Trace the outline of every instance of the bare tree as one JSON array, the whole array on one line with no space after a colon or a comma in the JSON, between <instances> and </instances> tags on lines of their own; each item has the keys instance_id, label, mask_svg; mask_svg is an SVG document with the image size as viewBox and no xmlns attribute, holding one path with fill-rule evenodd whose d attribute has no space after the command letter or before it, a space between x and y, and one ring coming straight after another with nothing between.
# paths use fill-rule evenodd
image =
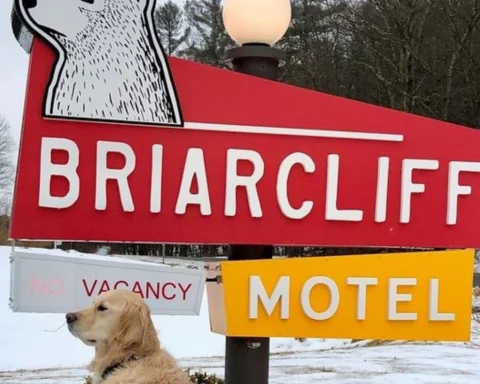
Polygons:
<instances>
[{"instance_id":1,"label":"bare tree","mask_svg":"<svg viewBox=\"0 0 480 384\"><path fill-rule=\"evenodd\" d=\"M10 216L12 208L12 196L11 191L8 191L4 193L0 193L0 218L6 216L6 217Z\"/></svg>"},{"instance_id":2,"label":"bare tree","mask_svg":"<svg viewBox=\"0 0 480 384\"><path fill-rule=\"evenodd\" d=\"M452 97L454 96L455 88L454 90L455 73L460 62L464 51L468 48L475 33L480 32L480 5L478 0L442 0L448 21L447 23L450 36L449 46L451 47L450 57L448 58L446 75L445 88L443 100L444 101L441 114L441 118L445 120L449 119Z\"/></svg>"},{"instance_id":3,"label":"bare tree","mask_svg":"<svg viewBox=\"0 0 480 384\"><path fill-rule=\"evenodd\" d=\"M15 148L15 143L11 133L11 128L9 122L4 118L0 115L0 193L4 193L13 185L14 175L13 152Z\"/></svg>"}]
</instances>

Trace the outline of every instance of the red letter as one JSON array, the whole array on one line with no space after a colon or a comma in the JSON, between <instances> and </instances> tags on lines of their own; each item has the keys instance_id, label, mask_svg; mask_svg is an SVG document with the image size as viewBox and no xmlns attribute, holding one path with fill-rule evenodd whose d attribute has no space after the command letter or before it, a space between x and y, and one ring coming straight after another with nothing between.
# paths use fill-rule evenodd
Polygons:
<instances>
[{"instance_id":1,"label":"red letter","mask_svg":"<svg viewBox=\"0 0 480 384\"><path fill-rule=\"evenodd\" d=\"M183 296L183 300L186 300L186 295L190 288L191 288L192 284L193 283L189 283L187 287L184 289L181 284L180 282L179 284L178 284L182 292Z\"/></svg>"},{"instance_id":2,"label":"red letter","mask_svg":"<svg viewBox=\"0 0 480 384\"><path fill-rule=\"evenodd\" d=\"M136 281L132 290L132 292L140 294L141 297L144 298L144 296L139 282L137 281Z\"/></svg>"},{"instance_id":3,"label":"red letter","mask_svg":"<svg viewBox=\"0 0 480 384\"><path fill-rule=\"evenodd\" d=\"M115 291L116 290L118 285L122 283L123 284L127 287L128 287L128 283L126 281L120 280L122 281L117 281L114 286Z\"/></svg>"},{"instance_id":4,"label":"red letter","mask_svg":"<svg viewBox=\"0 0 480 384\"><path fill-rule=\"evenodd\" d=\"M46 292L46 285L44 281L40 281L37 279L32 277L30 280L30 290L32 293L36 291L38 291L42 294L45 294Z\"/></svg>"},{"instance_id":5,"label":"red letter","mask_svg":"<svg viewBox=\"0 0 480 384\"><path fill-rule=\"evenodd\" d=\"M88 289L87 284L85 280L86 279L82 279L83 284L86 292L89 297L91 297L97 283L97 280L94 280L94 284L92 285L91 290Z\"/></svg>"},{"instance_id":6,"label":"red letter","mask_svg":"<svg viewBox=\"0 0 480 384\"><path fill-rule=\"evenodd\" d=\"M162 294L165 299L170 300L174 299L176 296L175 292L172 296L168 297L166 296L165 289L167 285L170 285L176 288L175 284L170 282L165 284L164 283L162 290Z\"/></svg>"},{"instance_id":7,"label":"red letter","mask_svg":"<svg viewBox=\"0 0 480 384\"><path fill-rule=\"evenodd\" d=\"M110 290L110 288L107 280L104 280L98 294L99 296L102 293Z\"/></svg>"},{"instance_id":8,"label":"red letter","mask_svg":"<svg viewBox=\"0 0 480 384\"><path fill-rule=\"evenodd\" d=\"M153 296L157 299L159 299L160 295L160 285L157 281L157 290L155 291L152 286L148 281L146 284L146 297L148 300L149 296L149 292L151 289Z\"/></svg>"},{"instance_id":9,"label":"red letter","mask_svg":"<svg viewBox=\"0 0 480 384\"><path fill-rule=\"evenodd\" d=\"M58 278L54 278L49 281L49 293L53 295L63 295L65 292L65 286L63 280L57 277ZM55 289L55 287L53 285L56 281L59 285L57 289Z\"/></svg>"}]
</instances>

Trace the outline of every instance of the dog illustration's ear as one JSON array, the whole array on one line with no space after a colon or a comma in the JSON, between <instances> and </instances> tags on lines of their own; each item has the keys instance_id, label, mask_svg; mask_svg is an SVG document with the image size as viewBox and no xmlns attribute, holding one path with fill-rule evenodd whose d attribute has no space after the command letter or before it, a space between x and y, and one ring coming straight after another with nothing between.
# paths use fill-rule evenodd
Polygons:
<instances>
[{"instance_id":1,"label":"dog illustration's ear","mask_svg":"<svg viewBox=\"0 0 480 384\"><path fill-rule=\"evenodd\" d=\"M154 0L136 0L139 4L141 7L146 8L149 3L153 3L153 6L156 7L156 2L158 1Z\"/></svg>"}]
</instances>

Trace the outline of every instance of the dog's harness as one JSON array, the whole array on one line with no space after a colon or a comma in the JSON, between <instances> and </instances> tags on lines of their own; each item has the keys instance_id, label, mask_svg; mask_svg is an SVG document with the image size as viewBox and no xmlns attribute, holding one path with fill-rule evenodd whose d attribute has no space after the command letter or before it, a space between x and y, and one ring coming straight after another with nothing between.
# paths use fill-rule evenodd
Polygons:
<instances>
[{"instance_id":1,"label":"dog's harness","mask_svg":"<svg viewBox=\"0 0 480 384\"><path fill-rule=\"evenodd\" d=\"M122 367L125 362L136 361L140 360L142 358L141 357L134 355L125 361L120 362L109 366L104 370L101 376L102 380L106 380L107 377L116 370Z\"/></svg>"}]
</instances>

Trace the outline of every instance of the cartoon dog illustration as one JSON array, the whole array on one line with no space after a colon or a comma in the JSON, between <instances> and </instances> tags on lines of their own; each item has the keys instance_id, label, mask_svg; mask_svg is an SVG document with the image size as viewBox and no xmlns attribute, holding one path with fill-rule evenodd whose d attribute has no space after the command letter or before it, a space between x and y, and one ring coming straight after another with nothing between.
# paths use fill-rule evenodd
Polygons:
<instances>
[{"instance_id":1,"label":"cartoon dog illustration","mask_svg":"<svg viewBox=\"0 0 480 384\"><path fill-rule=\"evenodd\" d=\"M44 117L82 119L143 124L171 125L178 126L183 124L179 103L172 80L166 57L154 28L153 15L157 0L15 0L21 17L34 34L43 38L57 51L57 59L45 97Z\"/></svg>"}]
</instances>

